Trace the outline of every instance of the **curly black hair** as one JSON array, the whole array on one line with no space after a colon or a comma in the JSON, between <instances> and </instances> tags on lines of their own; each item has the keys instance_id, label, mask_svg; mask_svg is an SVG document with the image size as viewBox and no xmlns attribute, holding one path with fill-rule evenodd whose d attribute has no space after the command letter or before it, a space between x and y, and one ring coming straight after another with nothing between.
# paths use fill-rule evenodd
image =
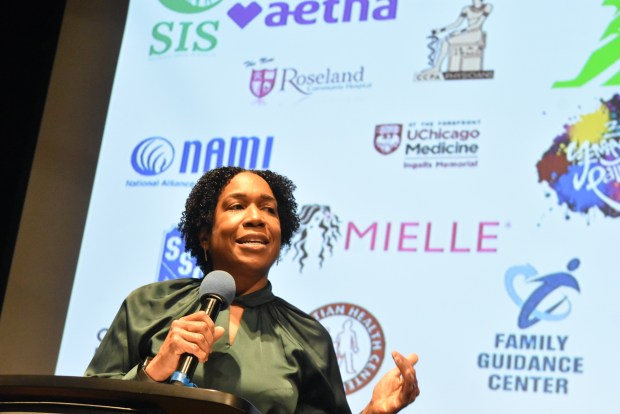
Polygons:
<instances>
[{"instance_id":1,"label":"curly black hair","mask_svg":"<svg viewBox=\"0 0 620 414\"><path fill-rule=\"evenodd\" d=\"M204 257L204 252L199 239L199 233L202 229L206 229L207 233L211 234L216 207L220 195L225 186L238 174L242 172L251 172L263 178L269 185L277 201L281 232L281 249L289 245L294 234L298 229L300 224L297 212L297 204L293 194L296 187L292 181L286 177L269 170L249 170L238 167L220 167L211 170L204 174L197 182L189 194L178 228L185 243L185 251L190 252L205 275L212 270L212 260L206 261Z\"/></svg>"}]
</instances>

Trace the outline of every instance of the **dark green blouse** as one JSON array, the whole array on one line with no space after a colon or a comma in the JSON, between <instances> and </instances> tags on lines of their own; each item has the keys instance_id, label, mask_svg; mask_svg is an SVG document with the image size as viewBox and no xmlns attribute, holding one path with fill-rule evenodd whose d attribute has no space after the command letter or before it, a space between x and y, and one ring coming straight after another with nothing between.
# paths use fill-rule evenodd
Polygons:
<instances>
[{"instance_id":1,"label":"dark green blouse","mask_svg":"<svg viewBox=\"0 0 620 414\"><path fill-rule=\"evenodd\" d=\"M192 379L197 386L227 392L248 400L263 413L350 413L332 342L327 330L317 321L272 293L269 283L263 290L235 298L235 303L245 307L239 329L232 345L228 341L228 310L220 312L215 324L226 329L224 336L214 345L214 349L207 362L199 364ZM165 339L172 321L198 309L200 279L177 279L139 287L126 298L85 373L86 376L129 379L135 379L138 367L145 358L156 354Z\"/></svg>"}]
</instances>

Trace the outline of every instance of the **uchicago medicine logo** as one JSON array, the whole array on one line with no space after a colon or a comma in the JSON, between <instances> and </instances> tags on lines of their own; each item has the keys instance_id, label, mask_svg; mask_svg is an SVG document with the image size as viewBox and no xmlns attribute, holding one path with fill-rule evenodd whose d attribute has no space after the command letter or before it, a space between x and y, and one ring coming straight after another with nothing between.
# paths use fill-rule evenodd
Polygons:
<instances>
[{"instance_id":1,"label":"uchicago medicine logo","mask_svg":"<svg viewBox=\"0 0 620 414\"><path fill-rule=\"evenodd\" d=\"M373 143L376 151L385 156L395 153L401 149L404 154L403 168L414 169L477 168L481 142L481 121L476 119L469 120L431 120L413 121L406 124L399 123L379 124L375 126Z\"/></svg>"}]
</instances>

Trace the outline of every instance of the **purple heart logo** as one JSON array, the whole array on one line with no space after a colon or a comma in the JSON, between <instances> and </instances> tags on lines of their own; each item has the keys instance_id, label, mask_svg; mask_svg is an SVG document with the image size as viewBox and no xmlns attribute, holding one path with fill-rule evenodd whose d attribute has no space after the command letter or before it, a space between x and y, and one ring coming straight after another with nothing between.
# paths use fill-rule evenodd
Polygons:
<instances>
[{"instance_id":1,"label":"purple heart logo","mask_svg":"<svg viewBox=\"0 0 620 414\"><path fill-rule=\"evenodd\" d=\"M230 18L242 29L250 23L262 10L261 6L257 2L253 2L248 5L244 6L240 3L235 4L227 13Z\"/></svg>"}]
</instances>

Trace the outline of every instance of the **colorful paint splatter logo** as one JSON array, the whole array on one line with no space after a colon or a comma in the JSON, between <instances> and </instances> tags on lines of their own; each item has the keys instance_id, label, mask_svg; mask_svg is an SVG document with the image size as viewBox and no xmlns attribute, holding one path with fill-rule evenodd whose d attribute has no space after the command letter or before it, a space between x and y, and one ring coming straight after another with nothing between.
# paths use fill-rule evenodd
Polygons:
<instances>
[{"instance_id":1,"label":"colorful paint splatter logo","mask_svg":"<svg viewBox=\"0 0 620 414\"><path fill-rule=\"evenodd\" d=\"M555 138L551 146L537 164L539 181L545 181L557 195L558 204L567 206L570 211L581 214L591 214L598 210L606 217L620 217L620 95L616 94L607 101L602 101L597 110L584 115L580 115L578 121L564 126L564 132Z\"/></svg>"}]
</instances>

